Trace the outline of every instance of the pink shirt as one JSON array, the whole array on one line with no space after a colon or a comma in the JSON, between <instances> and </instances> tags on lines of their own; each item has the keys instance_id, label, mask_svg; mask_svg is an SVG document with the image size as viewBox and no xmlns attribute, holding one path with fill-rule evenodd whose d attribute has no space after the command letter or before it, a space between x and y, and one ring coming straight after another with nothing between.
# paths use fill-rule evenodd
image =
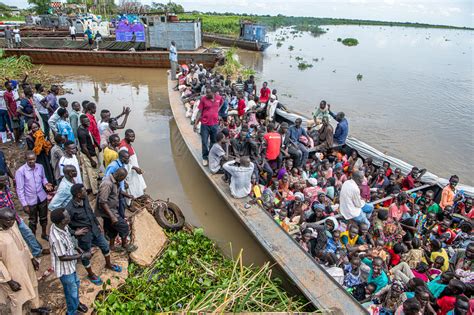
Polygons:
<instances>
[{"instance_id":1,"label":"pink shirt","mask_svg":"<svg viewBox=\"0 0 474 315\"><path fill-rule=\"evenodd\" d=\"M398 221L402 218L403 214L408 212L409 211L408 207L404 204L403 204L399 206L398 207L396 203L392 203L389 208L389 216L394 219Z\"/></svg>"}]
</instances>

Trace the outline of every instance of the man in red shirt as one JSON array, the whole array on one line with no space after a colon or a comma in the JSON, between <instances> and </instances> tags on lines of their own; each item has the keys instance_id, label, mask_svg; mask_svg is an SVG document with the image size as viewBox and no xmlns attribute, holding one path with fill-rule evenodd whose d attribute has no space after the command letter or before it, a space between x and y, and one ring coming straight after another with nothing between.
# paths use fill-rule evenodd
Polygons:
<instances>
[{"instance_id":1,"label":"man in red shirt","mask_svg":"<svg viewBox=\"0 0 474 315\"><path fill-rule=\"evenodd\" d=\"M244 115L245 115L246 111L246 105L245 100L242 93L239 93L238 96L238 116L240 120L242 120Z\"/></svg>"},{"instance_id":2,"label":"man in red shirt","mask_svg":"<svg viewBox=\"0 0 474 315\"><path fill-rule=\"evenodd\" d=\"M418 185L421 178L426 172L426 169L419 170L418 167L413 167L412 170L405 178L402 182L402 190L410 190L414 188Z\"/></svg>"},{"instance_id":3,"label":"man in red shirt","mask_svg":"<svg viewBox=\"0 0 474 315\"><path fill-rule=\"evenodd\" d=\"M98 128L97 122L95 116L94 116L96 112L96 104L91 102L87 104L86 115L89 118L90 124L88 129L91 134L94 141L95 146L98 148L100 147L100 134Z\"/></svg>"},{"instance_id":4,"label":"man in red shirt","mask_svg":"<svg viewBox=\"0 0 474 315\"><path fill-rule=\"evenodd\" d=\"M275 132L275 126L273 123L269 123L267 127L267 132L264 137L265 140L267 144L266 157L267 161L269 162L277 160L278 165L277 166L278 170L281 166L280 152L282 140L281 135L277 132Z\"/></svg>"},{"instance_id":5,"label":"man in red shirt","mask_svg":"<svg viewBox=\"0 0 474 315\"><path fill-rule=\"evenodd\" d=\"M206 166L208 165L208 159L209 149L216 141L216 137L218 130L218 113L223 101L222 97L220 95L216 95L212 92L211 88L206 88L206 96L201 97L198 109L199 109L194 125L194 130L196 133L197 129L198 123L201 122L200 132L202 144L202 153L203 165ZM208 144L210 139L210 145Z\"/></svg>"},{"instance_id":6,"label":"man in red shirt","mask_svg":"<svg viewBox=\"0 0 474 315\"><path fill-rule=\"evenodd\" d=\"M4 83L6 90L3 96L6 104L8 113L11 123L16 144L20 141L21 135L20 120L20 116L17 110L17 104L13 92L13 86L10 80Z\"/></svg>"},{"instance_id":7,"label":"man in red shirt","mask_svg":"<svg viewBox=\"0 0 474 315\"><path fill-rule=\"evenodd\" d=\"M260 103L267 103L269 99L271 94L271 90L267 87L268 83L266 82L264 82L262 87L260 91L260 98L259 96Z\"/></svg>"}]
</instances>

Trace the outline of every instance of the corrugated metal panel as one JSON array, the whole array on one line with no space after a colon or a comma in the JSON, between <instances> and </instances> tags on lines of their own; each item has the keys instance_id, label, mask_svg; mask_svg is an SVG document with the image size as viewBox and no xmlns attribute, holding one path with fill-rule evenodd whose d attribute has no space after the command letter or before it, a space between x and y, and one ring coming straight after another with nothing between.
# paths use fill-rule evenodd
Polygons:
<instances>
[{"instance_id":1,"label":"corrugated metal panel","mask_svg":"<svg viewBox=\"0 0 474 315\"><path fill-rule=\"evenodd\" d=\"M178 23L174 22L170 23L162 23L157 19L153 25L149 27L150 48L163 48L168 49L172 40L176 41L176 46L178 50L195 50L201 46L200 22L188 22Z\"/></svg>"}]
</instances>

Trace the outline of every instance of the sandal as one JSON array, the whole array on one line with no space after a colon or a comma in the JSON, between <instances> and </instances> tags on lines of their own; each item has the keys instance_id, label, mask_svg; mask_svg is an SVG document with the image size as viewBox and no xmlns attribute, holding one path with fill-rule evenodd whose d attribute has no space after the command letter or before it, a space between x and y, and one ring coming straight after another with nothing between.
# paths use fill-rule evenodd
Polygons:
<instances>
[{"instance_id":1,"label":"sandal","mask_svg":"<svg viewBox=\"0 0 474 315\"><path fill-rule=\"evenodd\" d=\"M122 267L118 265L114 264L112 264L112 268L109 269L112 270L112 271L120 273L122 271Z\"/></svg>"},{"instance_id":2,"label":"sandal","mask_svg":"<svg viewBox=\"0 0 474 315\"><path fill-rule=\"evenodd\" d=\"M94 284L98 286L103 284L103 282L99 276L91 277L87 276L88 279Z\"/></svg>"}]
</instances>

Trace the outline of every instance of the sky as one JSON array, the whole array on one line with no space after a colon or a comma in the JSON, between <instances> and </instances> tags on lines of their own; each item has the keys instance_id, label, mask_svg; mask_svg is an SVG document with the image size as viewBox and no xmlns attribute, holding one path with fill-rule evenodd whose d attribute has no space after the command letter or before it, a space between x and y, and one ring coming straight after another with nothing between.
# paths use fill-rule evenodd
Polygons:
<instances>
[{"instance_id":1,"label":"sky","mask_svg":"<svg viewBox=\"0 0 474 315\"><path fill-rule=\"evenodd\" d=\"M174 0L184 7L186 11L198 10L203 11L268 14L273 15L281 14L287 15L362 19L407 22L415 22L474 27L474 0ZM28 6L27 0L0 0L9 5L15 5L23 8ZM144 4L149 4L153 2L166 2L166 0L140 0Z\"/></svg>"}]
</instances>

